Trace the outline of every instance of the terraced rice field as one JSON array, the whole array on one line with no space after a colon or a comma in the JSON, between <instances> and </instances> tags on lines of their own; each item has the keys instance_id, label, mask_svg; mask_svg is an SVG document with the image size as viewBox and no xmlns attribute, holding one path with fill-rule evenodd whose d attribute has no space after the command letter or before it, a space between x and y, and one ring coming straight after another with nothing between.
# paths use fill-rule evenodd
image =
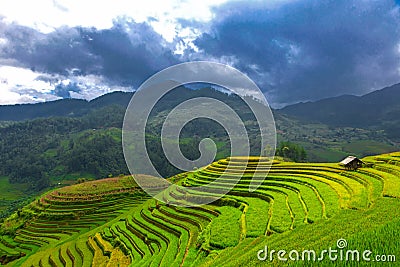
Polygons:
<instances>
[{"instance_id":1,"label":"terraced rice field","mask_svg":"<svg viewBox=\"0 0 400 267\"><path fill-rule=\"evenodd\" d=\"M400 211L400 152L364 158L366 166L355 171L349 171L336 164L295 163L274 161L264 158L252 158L234 157L219 161L195 171L178 175L171 180L189 190L176 187L165 191L163 197L167 204L151 199L144 194L129 177L93 182L54 191L45 195L28 206L21 212L20 217L28 218L15 235L3 235L0 240L0 259L9 266L119 266L190 266L257 266L257 251L267 244L278 246L284 244L290 247L304 247L311 244L317 248L332 245L342 236L362 245L363 236L370 236L372 232L387 233L386 224L396 225ZM181 207L173 204L189 204L198 198L215 199L219 190L231 186L231 191L221 199L199 207ZM252 178L263 182L256 190L250 190ZM195 189L202 185L208 185L209 192L201 192ZM16 214L12 220L19 221Z\"/></svg>"}]
</instances>

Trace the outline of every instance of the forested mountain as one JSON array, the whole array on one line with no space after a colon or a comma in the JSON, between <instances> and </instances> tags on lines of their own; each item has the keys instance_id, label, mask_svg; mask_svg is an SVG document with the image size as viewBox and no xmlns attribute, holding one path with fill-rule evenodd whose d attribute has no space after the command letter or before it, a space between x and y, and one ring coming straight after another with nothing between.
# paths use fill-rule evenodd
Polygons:
<instances>
[{"instance_id":1,"label":"forested mountain","mask_svg":"<svg viewBox=\"0 0 400 267\"><path fill-rule=\"evenodd\" d=\"M68 174L79 173L89 173L99 178L106 176L110 173L124 171L126 174L126 168L120 147L120 129L123 113L123 109L119 106L110 106L80 118L58 117L32 120L20 123L14 123L6 127L0 128L0 150L1 156L0 176L9 176L11 182L30 182L34 188L38 190L50 184L50 178L60 178ZM105 163L100 167L99 162Z\"/></svg>"},{"instance_id":2,"label":"forested mountain","mask_svg":"<svg viewBox=\"0 0 400 267\"><path fill-rule=\"evenodd\" d=\"M285 107L279 111L283 113L305 120L323 123L332 126L357 127L364 128L371 128L385 130L389 137L400 141L400 83L392 86L361 96L346 95L333 98L329 98L314 102L301 103Z\"/></svg>"},{"instance_id":3,"label":"forested mountain","mask_svg":"<svg viewBox=\"0 0 400 267\"><path fill-rule=\"evenodd\" d=\"M102 96L91 101L76 99L64 99L42 103L13 105L6 105L0 106L0 121L17 121L30 120L38 118L59 117L81 117L88 114L94 110L103 108L112 105L118 105L125 109L128 105L134 93L124 92L114 92ZM197 97L209 97L223 101L226 100L233 102L238 101L238 97L234 96L227 97L227 94L221 92L210 88L206 88L195 90L189 89L185 87L178 87L171 91L163 97L163 100L158 103L155 108L155 112L159 112L168 109L186 100Z\"/></svg>"},{"instance_id":4,"label":"forested mountain","mask_svg":"<svg viewBox=\"0 0 400 267\"><path fill-rule=\"evenodd\" d=\"M79 117L90 113L92 110L102 108L111 105L127 106L133 94L134 93L114 92L93 100L89 102L85 100L75 99L65 99L41 103L33 104L10 105L0 106L0 121L17 121L28 120L37 118L56 117Z\"/></svg>"},{"instance_id":5,"label":"forested mountain","mask_svg":"<svg viewBox=\"0 0 400 267\"><path fill-rule=\"evenodd\" d=\"M9 113L2 117L8 119L0 125L0 176L7 176L12 183L30 183L32 189L39 190L50 185L52 181L61 181L67 179L76 179L80 177L99 178L129 173L123 157L121 141L121 130L126 107L133 95L128 93L113 93L89 102L78 100L64 100L34 105L4 106L2 112ZM190 90L183 88L178 88L165 96L157 105L146 128L148 140L147 144L150 155L161 175L168 177L175 174L179 171L168 163L162 151L160 136L162 122L168 113L163 111L170 109L185 100L200 96L209 96L228 103L248 120L253 118L246 115L249 111L242 104L240 99L236 96L230 96L212 89ZM182 132L181 149L184 155L193 159L199 157L198 144L205 137L214 137L218 144L219 157L226 157L231 145L225 142L227 137L223 128L210 121L200 120L195 123L189 123ZM40 117L30 120L26 117Z\"/></svg>"},{"instance_id":6,"label":"forested mountain","mask_svg":"<svg viewBox=\"0 0 400 267\"><path fill-rule=\"evenodd\" d=\"M121 137L121 129L126 108L133 94L120 92L103 96L90 102L79 100L63 100L33 105L1 106L0 137L0 177L8 177L12 183L29 183L35 191L61 181L82 178L100 178L128 173L122 152ZM319 123L308 123L304 120L298 120L279 111L274 111L277 128L279 147L278 151L281 156L290 156L294 160L327 161L338 161L350 153L360 156L387 152L397 150L398 143L389 138L386 132L379 129L365 129L353 127L334 127ZM254 119L239 97L223 93L209 88L197 90L190 90L182 87L170 92L155 107L147 127L148 146L152 160L160 173L166 177L176 174L178 170L168 163L162 151L160 140L160 130L169 110L185 100L201 96L206 96L221 100L236 110L249 126ZM184 155L195 160L199 155L198 144L203 138L210 137L215 140L218 149L217 158L223 158L229 155L230 145L225 130L216 123L208 120L199 120L186 125L182 131L180 147ZM255 145L257 132L251 132L251 139ZM262 149L253 145L254 152ZM287 151L286 147L290 148L294 151Z\"/></svg>"}]
</instances>

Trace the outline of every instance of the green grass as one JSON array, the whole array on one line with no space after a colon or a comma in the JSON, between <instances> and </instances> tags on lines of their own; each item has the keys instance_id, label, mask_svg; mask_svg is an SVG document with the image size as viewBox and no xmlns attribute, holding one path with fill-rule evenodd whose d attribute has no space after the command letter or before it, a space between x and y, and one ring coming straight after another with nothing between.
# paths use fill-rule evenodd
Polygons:
<instances>
[{"instance_id":1,"label":"green grass","mask_svg":"<svg viewBox=\"0 0 400 267\"><path fill-rule=\"evenodd\" d=\"M343 146L343 150L349 153L352 153L356 155L361 156L376 154L386 153L389 151L395 151L396 147L393 146L388 144L372 140L360 140L356 141L353 141L349 143L344 144Z\"/></svg>"},{"instance_id":2,"label":"green grass","mask_svg":"<svg viewBox=\"0 0 400 267\"><path fill-rule=\"evenodd\" d=\"M226 206L216 209L222 214L214 219L211 223L211 232L210 245L221 249L237 245L239 243L240 235L240 219L242 212L238 209L233 207Z\"/></svg>"},{"instance_id":3,"label":"green grass","mask_svg":"<svg viewBox=\"0 0 400 267\"><path fill-rule=\"evenodd\" d=\"M254 198L247 197L242 199L247 203L249 207L245 215L246 229L246 237L256 237L265 234L267 228L269 217L269 210L270 206L268 202L262 199Z\"/></svg>"},{"instance_id":4,"label":"green grass","mask_svg":"<svg viewBox=\"0 0 400 267\"><path fill-rule=\"evenodd\" d=\"M305 143L307 144L303 144L303 145L308 152L308 160L312 161L325 162L337 162L341 160L349 154L343 151L337 150L331 147L321 146L316 146L311 144Z\"/></svg>"},{"instance_id":5,"label":"green grass","mask_svg":"<svg viewBox=\"0 0 400 267\"><path fill-rule=\"evenodd\" d=\"M323 249L334 248L337 240L344 237L348 242L348 247L352 249L364 249L370 246L374 253L387 253L398 254L398 243L397 241L399 221L398 219L392 222L393 218L399 218L400 212L400 203L397 199L381 198L371 209L363 211L347 210L342 210L338 215L323 223L302 226L292 231L281 234L268 237L263 236L256 239L250 247L244 241L232 250L226 250L216 257L210 258L206 266L213 266L221 258L230 259L217 266L256 266L262 263L257 258L257 252L267 246L271 249L277 250L282 249L289 251L293 249L300 251L307 249L312 249L318 252ZM288 262L279 262L275 259L274 266L286 266ZM236 252L237 257L229 257ZM304 266L300 263L292 263L295 265ZM320 266L333 266L328 264ZM311 263L306 266L313 266Z\"/></svg>"},{"instance_id":6,"label":"green grass","mask_svg":"<svg viewBox=\"0 0 400 267\"><path fill-rule=\"evenodd\" d=\"M85 173L84 172L80 173L73 173L65 175L50 177L51 181L56 182L56 183L61 182L67 184L74 184L80 178L84 178L87 180L93 180L96 178L95 175L89 173ZM59 168L63 170L66 167L60 166L56 168Z\"/></svg>"},{"instance_id":7,"label":"green grass","mask_svg":"<svg viewBox=\"0 0 400 267\"><path fill-rule=\"evenodd\" d=\"M1 201L10 201L17 200L19 199L27 196L26 192L28 188L28 184L11 184L9 183L9 179L8 177L0 176L0 189L1 193L0 198L0 204L1 206Z\"/></svg>"},{"instance_id":8,"label":"green grass","mask_svg":"<svg viewBox=\"0 0 400 267\"><path fill-rule=\"evenodd\" d=\"M17 228L16 237L4 235L0 244L0 258L6 255L10 257L21 252L28 254L8 266L65 266L96 266L119 263L123 266L219 266L256 266L262 263L257 260L257 252L266 245L273 249L314 249L318 252L330 246L334 248L338 238L345 238L351 248L369 249L382 254L397 254L400 222L400 152L387 155L372 156L364 159L370 166L354 171L347 171L335 163L298 163L274 161L252 157L248 163L246 158L233 158L219 161L196 171L179 175L172 180L189 187L187 193L177 187L164 192L164 197L171 202L190 203L193 199L201 197L216 197L217 193L201 192L189 188L215 181L212 189L224 188L238 178L238 184L234 186L232 191L221 200L202 207L193 208L173 207L148 198L138 189L132 178L124 177L95 181L53 190L23 209L20 217L16 214L1 225ZM249 193L249 185L253 176L266 178L255 192ZM254 175L254 167L260 162L264 168L273 163L268 175L263 168ZM274 260L273 265L282 266L286 264ZM288 262L295 266L303 266L303 263ZM220 176L228 167L229 175ZM324 266L329 266L331 262L323 262Z\"/></svg>"}]
</instances>

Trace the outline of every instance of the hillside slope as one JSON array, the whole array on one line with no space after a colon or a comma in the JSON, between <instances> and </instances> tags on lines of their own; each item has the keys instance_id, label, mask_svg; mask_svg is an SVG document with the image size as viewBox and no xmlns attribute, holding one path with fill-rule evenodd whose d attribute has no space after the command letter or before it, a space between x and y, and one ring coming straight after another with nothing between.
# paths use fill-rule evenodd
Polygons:
<instances>
[{"instance_id":1,"label":"hillside slope","mask_svg":"<svg viewBox=\"0 0 400 267\"><path fill-rule=\"evenodd\" d=\"M286 107L280 110L283 113L294 116L301 119L318 122L333 126L365 127L373 127L385 130L390 137L400 139L400 101L400 84L398 84L361 96L354 96L348 95L325 99L319 101L295 104Z\"/></svg>"},{"instance_id":2,"label":"hillside slope","mask_svg":"<svg viewBox=\"0 0 400 267\"><path fill-rule=\"evenodd\" d=\"M1 263L11 266L114 266L118 262L123 266L254 266L260 263L256 253L266 245L278 249L314 249L318 252L324 248L333 247L339 238L345 238L350 248L368 248L376 254L398 253L398 245L392 237L398 235L400 224L400 152L364 158L365 166L355 171L348 171L336 164L295 163L274 161L264 158L245 158L235 157L221 160L194 172L180 174L170 179L190 190L185 193L177 187L163 193L165 204L146 198L130 177L105 180L59 189L46 194L11 217L1 226L0 255ZM194 208L174 207L174 203L188 204L200 198L214 199L221 188L231 185L237 177L239 182L228 195L208 205ZM249 193L249 181L254 177L265 179L255 192ZM196 186L206 184L215 181L205 192L196 190ZM288 264L275 259L274 264L281 266ZM271 166L268 176L265 171ZM328 261L325 266L333 263Z\"/></svg>"},{"instance_id":3,"label":"hillside slope","mask_svg":"<svg viewBox=\"0 0 400 267\"><path fill-rule=\"evenodd\" d=\"M6 116L8 120L16 120L20 119L25 121L0 121L0 182L2 186L0 202L0 219L6 217L21 206L30 197L59 183L64 184L74 183L78 178L95 179L129 173L124 159L121 145L122 125L126 107L132 95L131 93L113 93L88 102L81 100L66 100L34 105L8 106L0 106L0 116ZM316 162L338 162L350 153L360 157L399 150L400 139L390 138L382 128L370 129L351 127L335 127L320 123L313 123L274 111L278 142L290 141L304 147L307 153L307 161ZM254 119L237 96L230 96L210 88L195 90L184 88L177 88L161 100L156 106L148 123L148 136L151 158L161 174L166 177L176 174L179 171L166 160L160 141L161 127L171 109L182 101L199 96L210 97L225 102L241 114L246 125L254 125ZM192 159L199 158L198 145L203 138L212 138L218 146L217 159L221 159L229 155L230 147L225 130L217 123L205 120L197 120L186 125L182 131L180 148L185 156ZM250 131L250 141L255 150L260 149L257 145L257 131ZM397 128L396 120L392 120L391 125ZM14 193L10 194L10 188ZM49 116L44 118L36 117Z\"/></svg>"}]
</instances>

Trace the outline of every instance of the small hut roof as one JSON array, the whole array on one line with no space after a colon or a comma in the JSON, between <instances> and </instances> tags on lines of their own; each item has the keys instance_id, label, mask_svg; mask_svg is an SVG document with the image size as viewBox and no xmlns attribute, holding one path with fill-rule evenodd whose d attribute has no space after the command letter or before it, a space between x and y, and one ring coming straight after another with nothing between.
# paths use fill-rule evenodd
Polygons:
<instances>
[{"instance_id":1,"label":"small hut roof","mask_svg":"<svg viewBox=\"0 0 400 267\"><path fill-rule=\"evenodd\" d=\"M348 156L348 157L341 161L340 164L345 165L346 165L350 163L355 160L361 162L362 162L361 160L354 156Z\"/></svg>"}]
</instances>

